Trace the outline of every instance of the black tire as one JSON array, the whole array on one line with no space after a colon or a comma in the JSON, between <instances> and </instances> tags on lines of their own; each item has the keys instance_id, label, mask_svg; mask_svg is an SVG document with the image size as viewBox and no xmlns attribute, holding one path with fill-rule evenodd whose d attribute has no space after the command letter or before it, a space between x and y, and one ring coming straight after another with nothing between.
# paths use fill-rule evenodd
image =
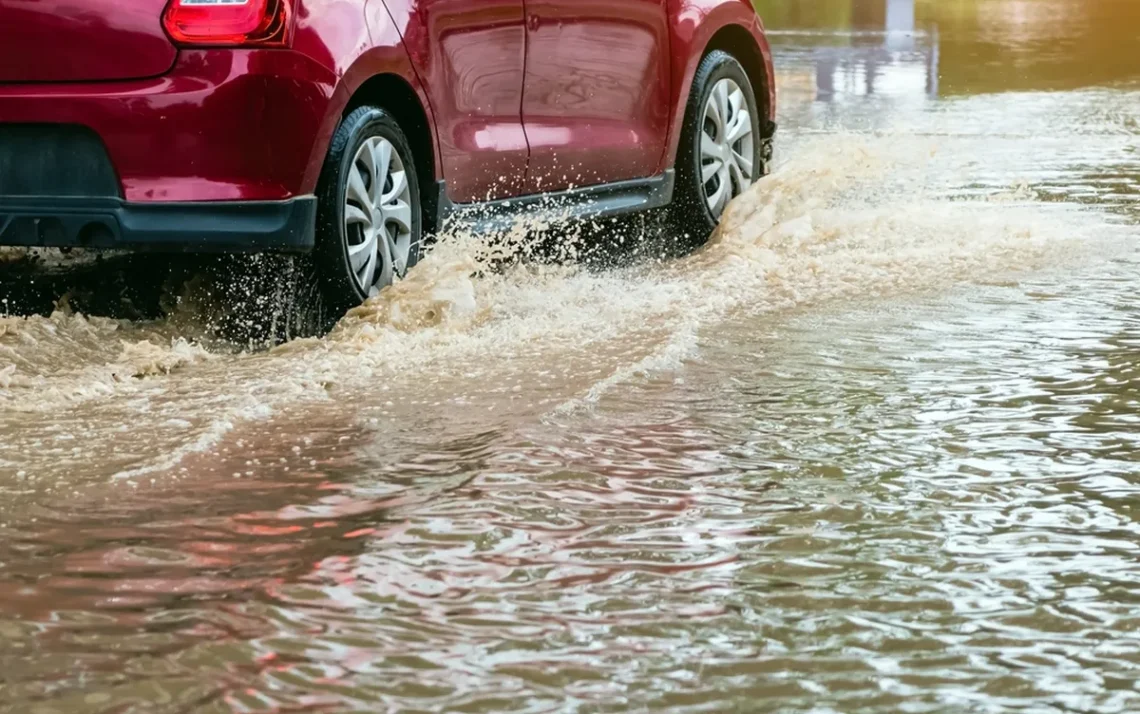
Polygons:
<instances>
[{"instance_id":1,"label":"black tire","mask_svg":"<svg viewBox=\"0 0 1140 714\"><path fill-rule=\"evenodd\" d=\"M354 110L344 118L333 137L318 186L318 208L314 257L321 290L328 308L341 312L360 304L370 296L355 277L349 259L345 219L347 182L359 149L369 138L380 137L392 143L403 162L411 195L411 242L406 266L409 270L419 259L423 228L423 206L414 153L402 129L390 114L378 107L363 106Z\"/></svg>"},{"instance_id":2,"label":"black tire","mask_svg":"<svg viewBox=\"0 0 1140 714\"><path fill-rule=\"evenodd\" d=\"M669 210L669 221L679 240L688 248L696 248L705 243L720 221L709 208L701 175L702 170L701 145L705 106L716 84L723 79L732 79L743 92L752 124L753 149L751 181L755 181L766 173L763 160L759 113L752 85L743 67L732 55L720 50L713 50L704 57L695 74L687 105L675 168L676 174L673 200Z\"/></svg>"}]
</instances>

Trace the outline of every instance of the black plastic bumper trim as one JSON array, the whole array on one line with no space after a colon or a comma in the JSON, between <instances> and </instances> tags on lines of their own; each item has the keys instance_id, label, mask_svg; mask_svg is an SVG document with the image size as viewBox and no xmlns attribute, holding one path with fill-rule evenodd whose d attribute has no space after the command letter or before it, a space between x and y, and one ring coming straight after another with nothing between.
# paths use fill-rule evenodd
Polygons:
<instances>
[{"instance_id":1,"label":"black plastic bumper trim","mask_svg":"<svg viewBox=\"0 0 1140 714\"><path fill-rule=\"evenodd\" d=\"M302 252L310 250L314 245L317 202L313 195L281 201L131 203L115 198L29 197L0 196L0 246L114 248L184 252L259 252L263 251Z\"/></svg>"}]
</instances>

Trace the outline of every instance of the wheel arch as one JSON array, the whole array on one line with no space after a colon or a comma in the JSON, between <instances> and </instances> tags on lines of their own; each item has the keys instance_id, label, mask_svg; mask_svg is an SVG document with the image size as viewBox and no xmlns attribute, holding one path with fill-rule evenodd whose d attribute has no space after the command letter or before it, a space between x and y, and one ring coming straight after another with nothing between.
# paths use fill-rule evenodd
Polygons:
<instances>
[{"instance_id":1,"label":"wheel arch","mask_svg":"<svg viewBox=\"0 0 1140 714\"><path fill-rule=\"evenodd\" d=\"M413 152L423 211L424 233L434 233L437 203L438 158L434 138L436 133L425 105L408 79L394 74L380 74L369 78L355 91L342 112L343 117L362 106L375 106L391 114L407 138Z\"/></svg>"},{"instance_id":2,"label":"wheel arch","mask_svg":"<svg viewBox=\"0 0 1140 714\"><path fill-rule=\"evenodd\" d=\"M662 168L669 168L675 165L688 102L697 68L708 53L718 49L728 52L740 62L748 76L760 108L762 131L771 127L775 116L775 86L770 49L762 25L749 0L669 0L673 65L673 89L671 95L672 120Z\"/></svg>"},{"instance_id":3,"label":"wheel arch","mask_svg":"<svg viewBox=\"0 0 1140 714\"><path fill-rule=\"evenodd\" d=\"M756 98L761 117L770 118L770 79L765 58L749 31L740 25L732 24L721 27L710 39L701 55L702 59L713 51L720 50L732 55L743 67L748 77Z\"/></svg>"},{"instance_id":4,"label":"wheel arch","mask_svg":"<svg viewBox=\"0 0 1140 714\"><path fill-rule=\"evenodd\" d=\"M437 192L436 181L442 174L437 149L435 122L427 99L402 46L392 47L378 47L364 53L346 70L334 92L306 173L305 185L309 191L315 190L333 135L343 118L360 106L373 105L391 113L405 133L414 152L418 179L425 208L425 228L434 223L434 206Z\"/></svg>"}]
</instances>

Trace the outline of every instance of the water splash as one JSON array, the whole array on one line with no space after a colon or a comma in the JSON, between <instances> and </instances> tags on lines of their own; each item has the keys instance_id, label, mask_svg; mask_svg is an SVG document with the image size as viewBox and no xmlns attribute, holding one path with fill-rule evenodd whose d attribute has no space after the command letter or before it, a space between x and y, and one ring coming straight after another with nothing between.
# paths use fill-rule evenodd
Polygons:
<instances>
[{"instance_id":1,"label":"water splash","mask_svg":"<svg viewBox=\"0 0 1140 714\"><path fill-rule=\"evenodd\" d=\"M188 299L171 320L142 324L58 313L49 317L3 318L0 351L10 363L1 368L0 402L10 414L39 413L46 421L63 408L88 425L89 441L130 439L115 430L114 420L145 413L148 420L192 414L201 417L189 432L156 424L146 435L168 452L245 418L255 404L260 420L294 404L350 398L353 403L389 402L391 388L410 384L422 400L446 401L457 394L488 394L500 384L527 385L543 395L524 402L537 410L563 410L589 405L616 385L675 367L699 354L702 331L741 314L945 287L1108 254L1115 233L1091 212L1033 202L1025 189L1016 201L947 199L941 186L922 179L957 166L939 137L835 134L801 137L781 148L788 160L731 205L720 228L704 249L676 261L647 260L622 268L598 270L570 260L592 238L588 230L559 234L547 215L490 236L458 231L443 237L404 280L345 315L326 337L296 340L267 352L244 354L194 338L193 316L203 303ZM36 424L5 421L6 451L13 454L32 436ZM557 260L536 260L553 239L563 239ZM141 445L134 469L168 461L147 456L151 448ZM65 461L36 468L66 469Z\"/></svg>"}]
</instances>

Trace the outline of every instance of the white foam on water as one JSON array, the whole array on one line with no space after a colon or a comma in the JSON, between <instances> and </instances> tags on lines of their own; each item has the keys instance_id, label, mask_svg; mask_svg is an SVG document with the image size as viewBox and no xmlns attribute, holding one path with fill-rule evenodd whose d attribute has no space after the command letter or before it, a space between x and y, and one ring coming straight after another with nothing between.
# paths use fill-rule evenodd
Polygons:
<instances>
[{"instance_id":1,"label":"white foam on water","mask_svg":"<svg viewBox=\"0 0 1140 714\"><path fill-rule=\"evenodd\" d=\"M188 442L143 465L116 471L111 478L115 480L130 480L165 471L181 464L185 458L191 455L206 452L218 444L234 428L234 424L268 420L274 412L268 405L259 403L235 409L230 414L212 420ZM186 429L190 427L186 422L172 419L162 425L179 429Z\"/></svg>"}]
</instances>

